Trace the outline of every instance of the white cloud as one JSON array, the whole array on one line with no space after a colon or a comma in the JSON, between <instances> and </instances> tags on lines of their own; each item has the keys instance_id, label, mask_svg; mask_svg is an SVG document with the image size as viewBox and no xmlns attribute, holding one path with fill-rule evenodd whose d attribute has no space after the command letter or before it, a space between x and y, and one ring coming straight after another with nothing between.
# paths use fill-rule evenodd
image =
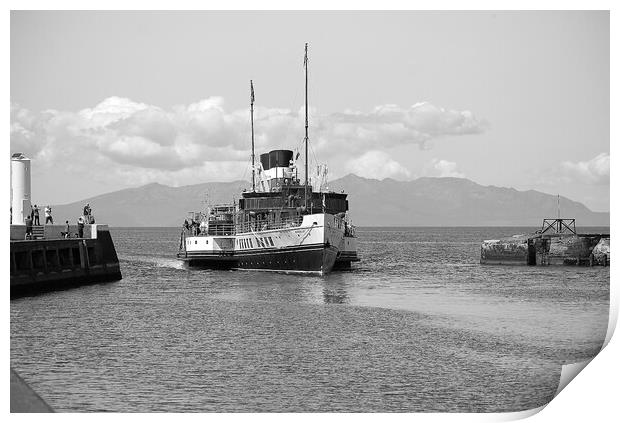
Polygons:
<instances>
[{"instance_id":1,"label":"white cloud","mask_svg":"<svg viewBox=\"0 0 620 423\"><path fill-rule=\"evenodd\" d=\"M564 174L573 178L573 180L577 180L588 183L599 184L609 184L610 170L610 157L608 153L602 153L588 161L577 162L577 163L566 161L561 164L561 170Z\"/></svg>"},{"instance_id":2,"label":"white cloud","mask_svg":"<svg viewBox=\"0 0 620 423\"><path fill-rule=\"evenodd\" d=\"M460 135L480 133L486 129L487 123L478 119L469 111L459 111L449 110L426 103L418 103L408 108L404 108L394 105L383 105L375 107L370 113L353 112L351 111L327 117L327 125L331 126L330 141L336 140L351 141L361 148L375 148L380 145L386 147L408 143L423 145L432 139L448 135Z\"/></svg>"},{"instance_id":3,"label":"white cloud","mask_svg":"<svg viewBox=\"0 0 620 423\"><path fill-rule=\"evenodd\" d=\"M381 180L387 178L402 180L411 179L411 172L401 164L393 159L385 152L375 150L366 152L360 157L349 159L344 166L346 172L353 173L368 178Z\"/></svg>"},{"instance_id":4,"label":"white cloud","mask_svg":"<svg viewBox=\"0 0 620 423\"><path fill-rule=\"evenodd\" d=\"M197 183L199 175L216 181L232 177L231 169L244 170L250 155L250 138L249 115L248 110L226 111L223 98L211 97L192 104L175 106L169 110L119 97L110 97L93 107L74 112L50 110L34 113L11 103L11 151L24 153L35 160L39 168L61 166L78 177L85 176L106 180L118 175L131 175L137 181L158 181L176 180L180 183ZM407 169L383 151L392 147L409 143L423 147L428 140L444 136L478 133L484 131L486 125L469 111L447 110L428 103L420 103L405 108L394 105L381 105L366 113L355 111L323 115L312 109L310 134L313 152L319 157L345 162L346 169L364 176L406 178L412 177ZM297 148L303 136L303 110L293 111L286 109L257 107L255 111L256 153L278 148ZM459 173L446 164L437 164L449 173ZM225 170L217 163L235 163ZM349 159L354 152L362 155L356 159ZM206 172L205 169L219 169L219 173Z\"/></svg>"},{"instance_id":5,"label":"white cloud","mask_svg":"<svg viewBox=\"0 0 620 423\"><path fill-rule=\"evenodd\" d=\"M79 111L78 115L83 118L83 122L89 124L90 127L104 127L109 124L116 121L127 118L138 112L149 108L149 106L143 103L136 103L126 98L117 97L113 96L106 99L91 109L89 108Z\"/></svg>"},{"instance_id":6,"label":"white cloud","mask_svg":"<svg viewBox=\"0 0 620 423\"><path fill-rule=\"evenodd\" d=\"M446 177L465 178L465 174L457 170L457 163L442 159L433 159L431 162L431 167L430 172L428 172L431 176Z\"/></svg>"},{"instance_id":7,"label":"white cloud","mask_svg":"<svg viewBox=\"0 0 620 423\"><path fill-rule=\"evenodd\" d=\"M578 183L594 185L608 185L610 181L610 155L607 153L601 153L591 159L586 161L573 162L569 161L561 162L556 168L548 170L546 174L542 176L542 182L547 184L568 183Z\"/></svg>"}]
</instances>

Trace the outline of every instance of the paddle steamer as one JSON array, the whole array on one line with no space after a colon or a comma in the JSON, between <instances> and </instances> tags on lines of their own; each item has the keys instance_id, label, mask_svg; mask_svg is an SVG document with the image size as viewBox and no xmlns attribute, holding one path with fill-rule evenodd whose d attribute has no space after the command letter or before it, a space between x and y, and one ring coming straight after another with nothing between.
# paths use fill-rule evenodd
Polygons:
<instances>
[{"instance_id":1,"label":"paddle steamer","mask_svg":"<svg viewBox=\"0 0 620 423\"><path fill-rule=\"evenodd\" d=\"M191 223L185 226L182 232L177 258L190 264L218 268L222 268L326 274L335 268L350 268L352 262L358 261L355 228L349 219L347 194L327 190L327 168L319 165L316 179L312 182L308 176L308 98L307 47L306 43L304 62L305 76L305 158L304 167L306 180L302 183L298 176L298 163L299 153L295 156L292 150L274 150L260 155L260 160L256 161L254 151L254 88L250 80L250 99L252 146L252 190L243 193L237 203L211 206L207 211L190 213L188 219Z\"/></svg>"}]
</instances>

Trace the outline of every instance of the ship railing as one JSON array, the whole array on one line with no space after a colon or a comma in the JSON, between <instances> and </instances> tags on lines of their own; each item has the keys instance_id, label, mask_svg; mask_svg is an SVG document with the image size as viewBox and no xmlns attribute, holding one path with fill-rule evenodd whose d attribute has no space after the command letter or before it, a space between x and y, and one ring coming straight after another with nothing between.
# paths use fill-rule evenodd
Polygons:
<instances>
[{"instance_id":1,"label":"ship railing","mask_svg":"<svg viewBox=\"0 0 620 423\"><path fill-rule=\"evenodd\" d=\"M259 232L273 230L290 228L299 227L303 220L302 216L292 218L284 219L277 221L265 220L261 220L241 223L236 225L236 233Z\"/></svg>"},{"instance_id":2,"label":"ship railing","mask_svg":"<svg viewBox=\"0 0 620 423\"><path fill-rule=\"evenodd\" d=\"M206 218L206 214L204 212L200 211L188 211L187 214L186 220L190 221L199 222L205 219Z\"/></svg>"},{"instance_id":3,"label":"ship railing","mask_svg":"<svg viewBox=\"0 0 620 423\"><path fill-rule=\"evenodd\" d=\"M206 227L197 225L186 228L182 228L182 232L187 236L208 236L215 235L228 236L235 235L235 225L231 223L230 224L226 223L218 223L217 225L211 224Z\"/></svg>"},{"instance_id":4,"label":"ship railing","mask_svg":"<svg viewBox=\"0 0 620 423\"><path fill-rule=\"evenodd\" d=\"M200 233L200 235L209 236L230 236L235 235L235 223L215 223L211 220L206 230Z\"/></svg>"},{"instance_id":5,"label":"ship railing","mask_svg":"<svg viewBox=\"0 0 620 423\"><path fill-rule=\"evenodd\" d=\"M209 207L209 214L213 215L228 214L234 214L236 211L236 205L232 204L216 204Z\"/></svg>"},{"instance_id":6,"label":"ship railing","mask_svg":"<svg viewBox=\"0 0 620 423\"><path fill-rule=\"evenodd\" d=\"M283 219L278 221L266 220L257 220L235 224L210 221L206 230L195 226L188 229L183 229L185 236L231 236L239 233L260 232L273 230L299 227L304 219L301 215L293 218Z\"/></svg>"}]
</instances>

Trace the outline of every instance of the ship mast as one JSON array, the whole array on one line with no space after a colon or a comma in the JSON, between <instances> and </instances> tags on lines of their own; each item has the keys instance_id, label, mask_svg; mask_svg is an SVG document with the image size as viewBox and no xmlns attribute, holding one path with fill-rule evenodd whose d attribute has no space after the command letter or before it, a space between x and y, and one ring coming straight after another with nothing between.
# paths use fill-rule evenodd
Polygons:
<instances>
[{"instance_id":1,"label":"ship mast","mask_svg":"<svg viewBox=\"0 0 620 423\"><path fill-rule=\"evenodd\" d=\"M253 118L254 108L254 99L255 101L253 85L252 79L250 82L251 94L250 98L251 106L251 131L252 153L252 191L255 192L255 157L254 136Z\"/></svg>"},{"instance_id":2,"label":"ship mast","mask_svg":"<svg viewBox=\"0 0 620 423\"><path fill-rule=\"evenodd\" d=\"M304 59L305 77L305 140L305 175L304 198L304 207L307 212L307 202L308 180L308 43L305 43L305 55Z\"/></svg>"}]
</instances>

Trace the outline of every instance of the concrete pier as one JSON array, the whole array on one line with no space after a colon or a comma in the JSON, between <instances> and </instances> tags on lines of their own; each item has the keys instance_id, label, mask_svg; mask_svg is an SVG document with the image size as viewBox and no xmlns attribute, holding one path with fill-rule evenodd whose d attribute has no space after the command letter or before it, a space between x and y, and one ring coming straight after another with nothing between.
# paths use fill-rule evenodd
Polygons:
<instances>
[{"instance_id":1,"label":"concrete pier","mask_svg":"<svg viewBox=\"0 0 620 423\"><path fill-rule=\"evenodd\" d=\"M608 234L530 234L492 240L486 240L481 243L481 249L480 264L542 265L609 265L610 259L610 238Z\"/></svg>"},{"instance_id":2,"label":"concrete pier","mask_svg":"<svg viewBox=\"0 0 620 423\"><path fill-rule=\"evenodd\" d=\"M83 237L62 238L61 233L66 229L61 225L48 225L44 227L44 235L42 239L24 240L26 228L22 225L12 225L11 229L10 256L10 283L11 297L34 294L46 291L62 289L73 286L118 280L122 279L118 257L107 225L85 225Z\"/></svg>"},{"instance_id":3,"label":"concrete pier","mask_svg":"<svg viewBox=\"0 0 620 423\"><path fill-rule=\"evenodd\" d=\"M542 229L532 234L515 235L511 237L483 241L481 245L480 264L546 265L608 265L610 261L610 234L578 234L575 225L575 219L558 219L544 219Z\"/></svg>"},{"instance_id":4,"label":"concrete pier","mask_svg":"<svg viewBox=\"0 0 620 423\"><path fill-rule=\"evenodd\" d=\"M511 238L496 239L483 241L481 247L481 264L504 264L527 265L529 252L528 237L524 235L517 235Z\"/></svg>"}]
</instances>

